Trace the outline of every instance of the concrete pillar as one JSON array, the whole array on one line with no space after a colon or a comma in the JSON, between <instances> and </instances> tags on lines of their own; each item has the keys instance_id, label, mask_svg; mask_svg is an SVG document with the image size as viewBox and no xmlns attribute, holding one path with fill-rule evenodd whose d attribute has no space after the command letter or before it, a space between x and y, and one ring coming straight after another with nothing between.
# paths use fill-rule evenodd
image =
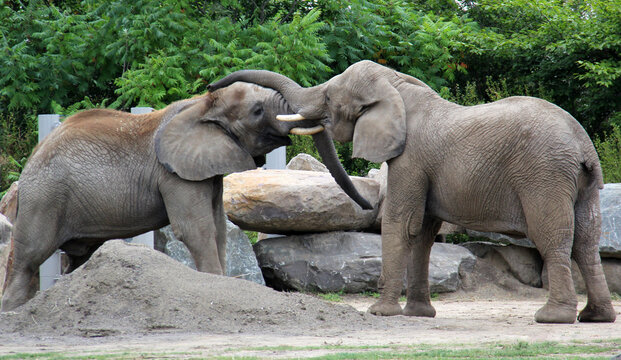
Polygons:
<instances>
[{"instance_id":1,"label":"concrete pillar","mask_svg":"<svg viewBox=\"0 0 621 360\"><path fill-rule=\"evenodd\" d=\"M124 239L127 241L133 243L142 244L146 245L151 248L154 248L154 231L149 231L149 232L141 234L132 238ZM150 107L134 107L130 110L132 114L144 114L152 112L154 109Z\"/></svg>"},{"instance_id":2,"label":"concrete pillar","mask_svg":"<svg viewBox=\"0 0 621 360\"><path fill-rule=\"evenodd\" d=\"M57 250L41 265L39 270L40 274L40 290L44 290L52 286L61 275L61 251ZM42 114L38 116L38 141L40 142L60 124L60 115L56 114Z\"/></svg>"},{"instance_id":3,"label":"concrete pillar","mask_svg":"<svg viewBox=\"0 0 621 360\"><path fill-rule=\"evenodd\" d=\"M266 169L286 169L286 147L282 146L272 151L266 155L266 163L264 167ZM267 234L267 238L281 237L283 235Z\"/></svg>"}]
</instances>

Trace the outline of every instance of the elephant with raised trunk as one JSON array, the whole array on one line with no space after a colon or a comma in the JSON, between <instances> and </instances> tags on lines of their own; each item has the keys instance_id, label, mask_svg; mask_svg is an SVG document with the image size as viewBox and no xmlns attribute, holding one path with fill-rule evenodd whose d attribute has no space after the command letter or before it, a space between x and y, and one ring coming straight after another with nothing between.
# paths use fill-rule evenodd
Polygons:
<instances>
[{"instance_id":1,"label":"elephant with raised trunk","mask_svg":"<svg viewBox=\"0 0 621 360\"><path fill-rule=\"evenodd\" d=\"M304 89L288 78L268 71L242 71L234 73L212 85L213 89L238 81L247 81L278 90L298 114L285 116L283 120L312 120L326 127L336 141L353 141L353 156L376 162L388 161L387 191L382 222L382 251L381 298L368 310L378 315L436 316L430 301L428 278L429 257L434 238L444 220L473 230L497 232L515 236L529 236L545 260L550 280L548 301L535 315L536 321L547 323L573 323L576 319L577 300L571 274L571 257L576 261L587 285L588 303L578 316L579 321L613 322L616 317L598 253L601 219L599 207L599 189L603 186L601 169L597 154L586 132L570 114L547 101L530 97L511 97L496 102L474 106L461 106L445 100L420 80L369 61L362 61L351 66L341 74L318 86ZM407 305L401 309L398 300L407 268Z\"/></svg>"},{"instance_id":2,"label":"elephant with raised trunk","mask_svg":"<svg viewBox=\"0 0 621 360\"><path fill-rule=\"evenodd\" d=\"M188 246L199 271L222 274L225 257L226 227L222 201L223 174L256 168L264 154L280 146L290 144L289 131L300 134L308 133L308 121L286 123L275 120L277 114L291 111L283 97L275 91L246 83L237 83L226 88L172 104L165 108L145 115L134 115L118 111L98 109L81 112L68 118L35 149L20 177L16 220L14 224L14 237L2 304L2 311L12 310L27 301L29 285L42 262L59 248L68 253L77 266L107 239L129 237L170 224L176 236ZM352 184L348 181L349 188L361 199Z\"/></svg>"}]
</instances>

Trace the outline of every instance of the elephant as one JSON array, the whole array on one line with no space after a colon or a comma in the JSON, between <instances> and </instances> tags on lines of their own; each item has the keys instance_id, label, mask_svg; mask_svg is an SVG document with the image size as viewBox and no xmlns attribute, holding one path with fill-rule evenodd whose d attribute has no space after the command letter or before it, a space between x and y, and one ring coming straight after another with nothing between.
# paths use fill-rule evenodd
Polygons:
<instances>
[{"instance_id":1,"label":"elephant","mask_svg":"<svg viewBox=\"0 0 621 360\"><path fill-rule=\"evenodd\" d=\"M212 90L240 80L274 89L281 93L297 114L278 117L283 120L312 120L325 127L334 139L341 142L353 141L353 156L388 164L387 187L381 230L383 263L380 279L381 297L368 311L377 315L404 315L434 317L436 312L430 301L428 277L430 251L436 234L444 221L475 230L488 231L531 238L544 259L549 275L548 301L535 313L535 321L542 323L573 323L576 319L577 300L571 274L571 257L576 261L587 285L588 302L577 318L583 322L613 322L616 316L602 268L598 248L601 229L599 191L603 186L602 172L597 153L585 130L570 114L552 103L533 97L510 97L495 102L473 106L462 106L445 100L422 81L365 59L352 65L343 72L318 86L303 88L286 76L263 70L243 70L232 74L211 85ZM398 300L407 273L407 303L402 310Z\"/></svg>"},{"instance_id":2,"label":"elephant","mask_svg":"<svg viewBox=\"0 0 621 360\"><path fill-rule=\"evenodd\" d=\"M246 83L237 83L229 87L170 104L163 109L141 116L108 109L95 109L78 113L68 118L35 148L20 176L12 246L1 311L10 311L29 300L28 287L41 264L59 247L75 260L74 269L107 239L130 237L170 224L175 234L188 248L199 271L222 275L225 256L226 227L222 199L224 174L256 168L262 164L263 155L276 148L291 143L289 132L304 134L309 133L305 121L286 123L275 120L276 114L291 111L282 96L273 90ZM361 200L365 201L350 182L346 186Z\"/></svg>"}]
</instances>

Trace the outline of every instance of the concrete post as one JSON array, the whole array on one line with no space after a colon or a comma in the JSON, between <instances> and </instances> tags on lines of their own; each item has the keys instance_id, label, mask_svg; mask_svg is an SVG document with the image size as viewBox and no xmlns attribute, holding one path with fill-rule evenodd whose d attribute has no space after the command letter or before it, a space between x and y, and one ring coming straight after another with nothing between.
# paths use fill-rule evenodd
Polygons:
<instances>
[{"instance_id":1,"label":"concrete post","mask_svg":"<svg viewBox=\"0 0 621 360\"><path fill-rule=\"evenodd\" d=\"M57 250L41 265L39 270L40 278L40 290L44 290L52 286L61 275L61 251ZM56 114L42 114L38 116L38 139L40 143L53 129L60 125L60 115Z\"/></svg>"},{"instance_id":2,"label":"concrete post","mask_svg":"<svg viewBox=\"0 0 621 360\"><path fill-rule=\"evenodd\" d=\"M133 243L146 245L151 248L154 248L154 231L149 231L149 232L141 234L132 238L124 239L127 241ZM134 107L130 110L132 114L144 114L152 112L154 109L150 107Z\"/></svg>"},{"instance_id":3,"label":"concrete post","mask_svg":"<svg viewBox=\"0 0 621 360\"><path fill-rule=\"evenodd\" d=\"M272 151L266 155L266 163L264 167L266 169L286 169L286 147L282 146ZM283 235L267 234L267 238L281 237Z\"/></svg>"}]
</instances>

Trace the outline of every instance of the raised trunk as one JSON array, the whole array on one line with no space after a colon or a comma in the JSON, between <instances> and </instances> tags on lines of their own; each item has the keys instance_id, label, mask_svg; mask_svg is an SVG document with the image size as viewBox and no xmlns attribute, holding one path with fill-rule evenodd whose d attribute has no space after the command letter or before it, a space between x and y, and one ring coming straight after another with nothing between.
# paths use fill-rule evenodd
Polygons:
<instances>
[{"instance_id":1,"label":"raised trunk","mask_svg":"<svg viewBox=\"0 0 621 360\"><path fill-rule=\"evenodd\" d=\"M228 86L237 81L252 83L275 90L281 93L287 102L295 112L302 115L306 118L305 123L311 120L316 126L325 116L324 90L325 84L310 88L303 88L287 77L273 72L262 70L241 70L231 74L210 85L208 89L212 91ZM324 163L339 186L359 205L366 210L373 208L370 203L359 194L340 162L337 155L331 138L326 130L313 135L314 143L320 154ZM289 123L292 128L293 123Z\"/></svg>"}]
</instances>

